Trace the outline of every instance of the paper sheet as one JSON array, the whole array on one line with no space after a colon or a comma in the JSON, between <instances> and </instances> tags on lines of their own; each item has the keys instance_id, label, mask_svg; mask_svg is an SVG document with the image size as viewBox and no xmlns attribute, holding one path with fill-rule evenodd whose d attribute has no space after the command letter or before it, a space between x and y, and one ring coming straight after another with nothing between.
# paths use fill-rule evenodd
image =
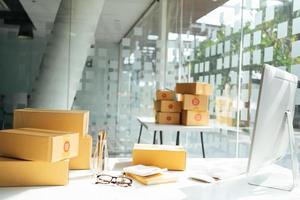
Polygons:
<instances>
[{"instance_id":1,"label":"paper sheet","mask_svg":"<svg viewBox=\"0 0 300 200\"><path fill-rule=\"evenodd\" d=\"M246 34L244 35L243 44L244 48L250 47L251 35L250 34Z\"/></svg>"},{"instance_id":2,"label":"paper sheet","mask_svg":"<svg viewBox=\"0 0 300 200\"><path fill-rule=\"evenodd\" d=\"M294 58L299 57L300 55L300 40L296 41L292 43L292 48L291 57Z\"/></svg>"},{"instance_id":3,"label":"paper sheet","mask_svg":"<svg viewBox=\"0 0 300 200\"><path fill-rule=\"evenodd\" d=\"M250 65L250 52L248 51L249 52L244 52L243 55L243 64L244 66L249 65Z\"/></svg>"},{"instance_id":4,"label":"paper sheet","mask_svg":"<svg viewBox=\"0 0 300 200\"><path fill-rule=\"evenodd\" d=\"M268 62L273 61L273 46L269 47L268 47L264 49L264 62Z\"/></svg>"},{"instance_id":5,"label":"paper sheet","mask_svg":"<svg viewBox=\"0 0 300 200\"><path fill-rule=\"evenodd\" d=\"M261 64L261 51L259 48L258 50L254 50L253 53L253 64Z\"/></svg>"}]
</instances>

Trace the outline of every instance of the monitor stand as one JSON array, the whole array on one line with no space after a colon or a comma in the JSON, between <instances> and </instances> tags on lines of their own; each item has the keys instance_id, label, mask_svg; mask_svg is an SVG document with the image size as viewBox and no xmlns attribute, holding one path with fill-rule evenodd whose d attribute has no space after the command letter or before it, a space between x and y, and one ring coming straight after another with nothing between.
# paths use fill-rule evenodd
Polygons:
<instances>
[{"instance_id":1,"label":"monitor stand","mask_svg":"<svg viewBox=\"0 0 300 200\"><path fill-rule=\"evenodd\" d=\"M289 144L291 156L292 173L291 174L291 170L278 166L274 165L275 166L267 166L267 170L262 169L262 170L253 176L248 176L248 184L258 186L276 189L280 190L291 191L295 186L298 179L299 168L298 163L296 148L295 141L294 133L293 129L291 112L290 111L286 111L285 113L287 126L288 126L289 138ZM276 170L280 171L280 173L277 173ZM282 168L279 170L277 169Z\"/></svg>"}]
</instances>

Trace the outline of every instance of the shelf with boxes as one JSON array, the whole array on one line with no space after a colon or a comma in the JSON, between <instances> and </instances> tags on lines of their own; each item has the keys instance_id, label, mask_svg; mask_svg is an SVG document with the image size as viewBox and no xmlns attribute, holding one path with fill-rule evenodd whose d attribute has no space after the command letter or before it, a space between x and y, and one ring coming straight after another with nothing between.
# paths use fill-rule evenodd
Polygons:
<instances>
[{"instance_id":1,"label":"shelf with boxes","mask_svg":"<svg viewBox=\"0 0 300 200\"><path fill-rule=\"evenodd\" d=\"M14 111L14 118L13 129L9 129L0 131L0 186L30 186L53 185L66 185L68 182L68 177L69 169L90 169L92 145L92 137L87 134L88 130L89 111L42 110L38 109L18 109Z\"/></svg>"}]
</instances>

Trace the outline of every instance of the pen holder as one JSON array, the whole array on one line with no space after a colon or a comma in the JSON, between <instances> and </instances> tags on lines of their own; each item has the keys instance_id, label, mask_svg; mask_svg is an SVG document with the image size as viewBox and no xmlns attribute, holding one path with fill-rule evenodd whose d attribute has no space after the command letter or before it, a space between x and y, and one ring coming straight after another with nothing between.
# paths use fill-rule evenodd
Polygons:
<instances>
[{"instance_id":1,"label":"pen holder","mask_svg":"<svg viewBox=\"0 0 300 200\"><path fill-rule=\"evenodd\" d=\"M98 139L96 146L96 148L94 154L93 163L93 167L95 174L100 174L104 171L107 170L108 158L107 144L107 140L105 140L99 141Z\"/></svg>"}]
</instances>

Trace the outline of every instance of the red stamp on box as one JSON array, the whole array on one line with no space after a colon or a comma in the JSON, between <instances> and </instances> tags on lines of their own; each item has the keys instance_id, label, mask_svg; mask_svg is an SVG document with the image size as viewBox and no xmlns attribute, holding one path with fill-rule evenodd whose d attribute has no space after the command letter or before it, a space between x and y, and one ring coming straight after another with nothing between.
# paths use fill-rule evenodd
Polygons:
<instances>
[{"instance_id":1,"label":"red stamp on box","mask_svg":"<svg viewBox=\"0 0 300 200\"><path fill-rule=\"evenodd\" d=\"M70 142L68 141L67 140L64 144L63 149L64 147L64 152L68 152L70 149Z\"/></svg>"},{"instance_id":2,"label":"red stamp on box","mask_svg":"<svg viewBox=\"0 0 300 200\"><path fill-rule=\"evenodd\" d=\"M192 104L196 106L199 105L200 101L198 98L194 98L192 101Z\"/></svg>"},{"instance_id":3,"label":"red stamp on box","mask_svg":"<svg viewBox=\"0 0 300 200\"><path fill-rule=\"evenodd\" d=\"M174 108L173 104L169 104L168 107L169 109L173 109Z\"/></svg>"},{"instance_id":4,"label":"red stamp on box","mask_svg":"<svg viewBox=\"0 0 300 200\"><path fill-rule=\"evenodd\" d=\"M167 97L167 94L166 93L162 93L162 97L165 98Z\"/></svg>"},{"instance_id":5,"label":"red stamp on box","mask_svg":"<svg viewBox=\"0 0 300 200\"><path fill-rule=\"evenodd\" d=\"M201 119L201 114L196 114L194 117L195 121L200 121Z\"/></svg>"},{"instance_id":6,"label":"red stamp on box","mask_svg":"<svg viewBox=\"0 0 300 200\"><path fill-rule=\"evenodd\" d=\"M171 116L167 116L166 120L167 118L167 121L171 121L172 119L172 117Z\"/></svg>"}]
</instances>

